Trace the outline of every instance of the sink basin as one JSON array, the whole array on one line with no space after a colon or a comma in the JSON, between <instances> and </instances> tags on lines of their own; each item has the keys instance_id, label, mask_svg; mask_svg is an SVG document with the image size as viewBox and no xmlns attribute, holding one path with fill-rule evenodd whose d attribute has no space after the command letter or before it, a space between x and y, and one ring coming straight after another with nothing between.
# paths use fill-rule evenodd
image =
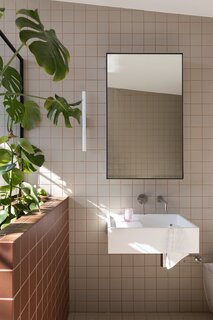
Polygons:
<instances>
[{"instance_id":1,"label":"sink basin","mask_svg":"<svg viewBox=\"0 0 213 320\"><path fill-rule=\"evenodd\" d=\"M182 243L181 252L186 254L195 253L199 253L199 228L180 215L176 214L134 214L131 222L125 222L122 215L113 215L108 222L108 254L166 254L168 250L169 232L172 228L173 232L178 232L178 237L180 237L180 242Z\"/></svg>"}]
</instances>

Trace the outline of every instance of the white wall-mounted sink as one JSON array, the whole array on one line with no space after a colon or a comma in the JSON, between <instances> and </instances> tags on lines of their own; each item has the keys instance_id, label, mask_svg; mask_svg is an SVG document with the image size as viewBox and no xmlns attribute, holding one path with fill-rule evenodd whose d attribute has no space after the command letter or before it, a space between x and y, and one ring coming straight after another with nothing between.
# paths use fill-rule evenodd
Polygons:
<instances>
[{"instance_id":1,"label":"white wall-mounted sink","mask_svg":"<svg viewBox=\"0 0 213 320\"><path fill-rule=\"evenodd\" d=\"M108 254L160 254L177 253L185 256L191 253L199 253L199 228L180 215L176 214L134 214L131 222L125 222L123 216L124 215L113 215L108 222Z\"/></svg>"}]
</instances>

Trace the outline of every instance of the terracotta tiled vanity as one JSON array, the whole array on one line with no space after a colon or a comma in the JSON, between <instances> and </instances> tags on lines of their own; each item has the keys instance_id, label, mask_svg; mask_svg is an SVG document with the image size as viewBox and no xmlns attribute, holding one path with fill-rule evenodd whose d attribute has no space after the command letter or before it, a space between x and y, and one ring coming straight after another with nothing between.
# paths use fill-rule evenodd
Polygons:
<instances>
[{"instance_id":1,"label":"terracotta tiled vanity","mask_svg":"<svg viewBox=\"0 0 213 320\"><path fill-rule=\"evenodd\" d=\"M67 319L68 313L69 289L69 278L68 219L68 199L60 198L52 198L42 206L41 214L24 216L0 232L0 320L34 320L39 319L62 320Z\"/></svg>"}]
</instances>

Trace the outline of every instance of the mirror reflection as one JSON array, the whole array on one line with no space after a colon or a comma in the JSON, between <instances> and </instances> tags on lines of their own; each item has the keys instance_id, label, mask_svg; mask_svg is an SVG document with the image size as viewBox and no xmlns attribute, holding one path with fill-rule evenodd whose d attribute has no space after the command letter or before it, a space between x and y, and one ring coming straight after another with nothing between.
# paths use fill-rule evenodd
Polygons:
<instances>
[{"instance_id":1,"label":"mirror reflection","mask_svg":"<svg viewBox=\"0 0 213 320\"><path fill-rule=\"evenodd\" d=\"M183 179L183 109L182 86L182 54L107 54L107 178L128 179Z\"/></svg>"}]
</instances>

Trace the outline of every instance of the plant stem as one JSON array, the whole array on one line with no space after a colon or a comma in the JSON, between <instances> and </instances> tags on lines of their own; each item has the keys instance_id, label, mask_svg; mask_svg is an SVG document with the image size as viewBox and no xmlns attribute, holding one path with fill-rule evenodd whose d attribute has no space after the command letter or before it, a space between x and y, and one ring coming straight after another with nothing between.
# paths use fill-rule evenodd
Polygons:
<instances>
[{"instance_id":1,"label":"plant stem","mask_svg":"<svg viewBox=\"0 0 213 320\"><path fill-rule=\"evenodd\" d=\"M23 48L24 44L22 43L19 47L14 53L7 63L3 68L1 72L0 73L1 77L0 84L0 88L2 85L3 76L6 70L10 65L12 62L16 57L19 53L22 48Z\"/></svg>"},{"instance_id":2,"label":"plant stem","mask_svg":"<svg viewBox=\"0 0 213 320\"><path fill-rule=\"evenodd\" d=\"M6 92L7 95L16 96L21 96L34 98L44 100L48 99L46 97L42 97L28 94L18 93ZM5 96L5 93L0 93L0 96Z\"/></svg>"},{"instance_id":3,"label":"plant stem","mask_svg":"<svg viewBox=\"0 0 213 320\"><path fill-rule=\"evenodd\" d=\"M16 147L16 157L18 166L21 171L23 171L23 160L21 154L21 150L19 146L17 149ZM20 199L21 195L21 183L19 185L18 196Z\"/></svg>"},{"instance_id":4,"label":"plant stem","mask_svg":"<svg viewBox=\"0 0 213 320\"><path fill-rule=\"evenodd\" d=\"M7 121L7 130L9 134L9 124L10 118L8 114Z\"/></svg>"},{"instance_id":5,"label":"plant stem","mask_svg":"<svg viewBox=\"0 0 213 320\"><path fill-rule=\"evenodd\" d=\"M12 62L16 57L24 46L26 44L22 43L19 47L14 53L10 59L4 67L2 71L1 70L1 74L5 74L4 73L8 67L9 67Z\"/></svg>"},{"instance_id":6,"label":"plant stem","mask_svg":"<svg viewBox=\"0 0 213 320\"><path fill-rule=\"evenodd\" d=\"M12 173L13 175L12 169L9 173L9 187L10 185L9 193L9 197L11 200L13 187L12 182ZM10 217L11 215L11 211L12 205L10 204L8 208L8 211ZM13 160L14 154L12 150L12 147L11 150L12 154L11 159L11 164L13 164Z\"/></svg>"}]
</instances>

